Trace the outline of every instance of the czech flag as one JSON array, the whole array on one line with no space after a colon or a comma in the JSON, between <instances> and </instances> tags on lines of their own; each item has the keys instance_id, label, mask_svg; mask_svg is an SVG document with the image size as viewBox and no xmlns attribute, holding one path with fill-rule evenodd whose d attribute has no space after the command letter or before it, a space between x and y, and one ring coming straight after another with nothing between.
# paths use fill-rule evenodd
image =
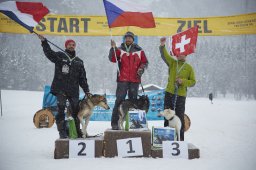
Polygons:
<instances>
[{"instance_id":1,"label":"czech flag","mask_svg":"<svg viewBox=\"0 0 256 170\"><path fill-rule=\"evenodd\" d=\"M11 1L8 1L0 3L0 12L7 16L19 24L27 29L31 32L33 32L33 28L38 24L43 17L49 13L49 11L42 3L34 2L21 2Z\"/></svg>"},{"instance_id":2,"label":"czech flag","mask_svg":"<svg viewBox=\"0 0 256 170\"><path fill-rule=\"evenodd\" d=\"M140 5L138 0L103 0L107 17L108 21L109 28L117 27L130 26L135 26L143 28L152 28L156 27L155 24L154 18L152 12L148 12L144 7Z\"/></svg>"}]
</instances>

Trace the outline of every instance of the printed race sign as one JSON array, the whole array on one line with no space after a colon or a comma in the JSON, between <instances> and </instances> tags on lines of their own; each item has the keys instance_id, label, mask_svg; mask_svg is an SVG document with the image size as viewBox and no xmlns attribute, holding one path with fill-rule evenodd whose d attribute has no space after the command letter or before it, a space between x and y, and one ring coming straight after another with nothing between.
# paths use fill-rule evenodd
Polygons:
<instances>
[{"instance_id":1,"label":"printed race sign","mask_svg":"<svg viewBox=\"0 0 256 170\"><path fill-rule=\"evenodd\" d=\"M188 159L188 143L183 141L163 141L163 158L183 158Z\"/></svg>"},{"instance_id":2,"label":"printed race sign","mask_svg":"<svg viewBox=\"0 0 256 170\"><path fill-rule=\"evenodd\" d=\"M95 156L95 140L70 140L69 143L69 158L94 158Z\"/></svg>"},{"instance_id":3,"label":"printed race sign","mask_svg":"<svg viewBox=\"0 0 256 170\"><path fill-rule=\"evenodd\" d=\"M139 156L143 156L142 142L141 137L137 137L139 138L130 138L117 140L117 145L118 157L124 157Z\"/></svg>"}]
</instances>

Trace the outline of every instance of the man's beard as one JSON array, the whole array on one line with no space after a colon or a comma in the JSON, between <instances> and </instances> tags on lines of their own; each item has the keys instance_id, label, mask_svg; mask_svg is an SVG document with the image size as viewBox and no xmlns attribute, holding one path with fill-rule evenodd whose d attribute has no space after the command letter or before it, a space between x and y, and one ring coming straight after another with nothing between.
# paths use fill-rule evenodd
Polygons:
<instances>
[{"instance_id":1,"label":"man's beard","mask_svg":"<svg viewBox=\"0 0 256 170\"><path fill-rule=\"evenodd\" d=\"M71 47L67 48L68 51L75 51L75 48Z\"/></svg>"},{"instance_id":2,"label":"man's beard","mask_svg":"<svg viewBox=\"0 0 256 170\"><path fill-rule=\"evenodd\" d=\"M76 54L75 50L71 50L67 49L65 50L72 58L76 56Z\"/></svg>"},{"instance_id":3,"label":"man's beard","mask_svg":"<svg viewBox=\"0 0 256 170\"><path fill-rule=\"evenodd\" d=\"M134 42L128 42L127 40L126 45L129 46Z\"/></svg>"}]
</instances>

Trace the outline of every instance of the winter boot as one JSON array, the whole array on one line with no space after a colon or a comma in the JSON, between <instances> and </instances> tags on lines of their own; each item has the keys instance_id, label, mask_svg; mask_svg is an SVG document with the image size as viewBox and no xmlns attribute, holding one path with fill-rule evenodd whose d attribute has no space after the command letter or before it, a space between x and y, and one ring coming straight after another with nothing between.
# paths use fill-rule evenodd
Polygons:
<instances>
[{"instance_id":1,"label":"winter boot","mask_svg":"<svg viewBox=\"0 0 256 170\"><path fill-rule=\"evenodd\" d=\"M82 138L83 136L83 134L80 128L80 119L79 121L78 117L75 117L74 119L77 132L77 134L78 138Z\"/></svg>"},{"instance_id":2,"label":"winter boot","mask_svg":"<svg viewBox=\"0 0 256 170\"><path fill-rule=\"evenodd\" d=\"M56 122L57 126L57 128L59 132L60 139L63 139L68 138L66 126L66 121L64 120L60 120L62 121Z\"/></svg>"}]
</instances>

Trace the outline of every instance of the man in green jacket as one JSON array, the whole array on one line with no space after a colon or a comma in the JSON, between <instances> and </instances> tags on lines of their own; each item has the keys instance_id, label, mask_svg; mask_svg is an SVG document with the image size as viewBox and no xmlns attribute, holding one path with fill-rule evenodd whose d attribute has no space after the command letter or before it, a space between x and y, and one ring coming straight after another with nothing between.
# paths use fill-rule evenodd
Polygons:
<instances>
[{"instance_id":1,"label":"man in green jacket","mask_svg":"<svg viewBox=\"0 0 256 170\"><path fill-rule=\"evenodd\" d=\"M180 135L180 140L184 142L184 127L185 121L184 123L185 104L187 92L187 87L191 87L195 85L196 82L195 77L194 71L191 65L186 62L186 56L184 55L176 56L178 60L176 60L170 55L165 47L166 39L165 37L164 37L160 39L160 47L159 47L161 55L162 58L169 68L169 74L168 83L166 89L165 97L164 102L164 109L170 109L174 110L175 108L176 115L180 118L182 125ZM168 126L168 120L165 119L164 124L165 127Z\"/></svg>"}]
</instances>

